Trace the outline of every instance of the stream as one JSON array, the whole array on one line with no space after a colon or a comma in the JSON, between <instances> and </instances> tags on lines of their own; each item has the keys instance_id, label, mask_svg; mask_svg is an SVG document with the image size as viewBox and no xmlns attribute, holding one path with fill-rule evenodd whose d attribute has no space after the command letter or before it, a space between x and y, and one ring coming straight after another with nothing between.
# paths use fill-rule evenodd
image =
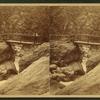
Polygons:
<instances>
[{"instance_id":1,"label":"stream","mask_svg":"<svg viewBox=\"0 0 100 100\"><path fill-rule=\"evenodd\" d=\"M82 64L81 62L84 72L86 73L87 72L86 63L88 61L90 49L90 45L81 45L80 48L83 53L82 58Z\"/></svg>"},{"instance_id":2,"label":"stream","mask_svg":"<svg viewBox=\"0 0 100 100\"><path fill-rule=\"evenodd\" d=\"M18 45L14 44L13 47L13 48L16 52L15 56L15 60L14 63L19 74L19 61L21 57L20 56L21 53L20 52L22 48L23 45L21 44L16 44Z\"/></svg>"}]
</instances>

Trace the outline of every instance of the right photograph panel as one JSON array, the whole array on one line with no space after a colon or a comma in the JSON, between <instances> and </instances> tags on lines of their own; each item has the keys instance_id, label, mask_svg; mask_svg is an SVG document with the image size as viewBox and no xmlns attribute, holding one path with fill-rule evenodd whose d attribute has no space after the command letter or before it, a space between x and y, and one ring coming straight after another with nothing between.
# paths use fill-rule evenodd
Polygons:
<instances>
[{"instance_id":1,"label":"right photograph panel","mask_svg":"<svg viewBox=\"0 0 100 100\"><path fill-rule=\"evenodd\" d=\"M53 95L99 95L100 93L100 45L100 6L84 5L86 6L73 6L69 5L71 6L51 6L50 9L50 16L51 24L49 32L50 40L50 93Z\"/></svg>"}]
</instances>

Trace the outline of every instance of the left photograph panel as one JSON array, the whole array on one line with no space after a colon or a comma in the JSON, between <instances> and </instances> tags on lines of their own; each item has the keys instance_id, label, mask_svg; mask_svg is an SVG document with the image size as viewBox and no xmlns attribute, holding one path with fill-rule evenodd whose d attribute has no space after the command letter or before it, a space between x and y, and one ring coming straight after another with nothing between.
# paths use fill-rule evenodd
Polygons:
<instances>
[{"instance_id":1,"label":"left photograph panel","mask_svg":"<svg viewBox=\"0 0 100 100\"><path fill-rule=\"evenodd\" d=\"M50 8L47 6L42 6L26 5L28 6L20 5L8 5L4 4L6 5L0 5L0 96L5 96L3 95L10 96L17 96L21 95L25 96L44 95L44 96L49 95L50 82L49 77L49 52L50 48L49 43L49 27L51 22L48 10Z\"/></svg>"}]
</instances>

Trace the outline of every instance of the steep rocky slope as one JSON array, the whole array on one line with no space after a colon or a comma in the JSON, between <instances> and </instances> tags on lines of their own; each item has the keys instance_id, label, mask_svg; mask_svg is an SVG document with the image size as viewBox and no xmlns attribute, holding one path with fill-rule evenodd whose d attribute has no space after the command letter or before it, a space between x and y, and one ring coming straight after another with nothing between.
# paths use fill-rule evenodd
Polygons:
<instances>
[{"instance_id":1,"label":"steep rocky slope","mask_svg":"<svg viewBox=\"0 0 100 100\"><path fill-rule=\"evenodd\" d=\"M23 53L25 54L20 58L19 63L19 70L20 72L24 70L26 68L33 62L37 60L41 57L44 56L49 55L49 43L44 43L40 45L39 45L32 49L31 49L31 52L29 52L30 50L26 50L28 51L28 54L27 53Z\"/></svg>"}]
</instances>

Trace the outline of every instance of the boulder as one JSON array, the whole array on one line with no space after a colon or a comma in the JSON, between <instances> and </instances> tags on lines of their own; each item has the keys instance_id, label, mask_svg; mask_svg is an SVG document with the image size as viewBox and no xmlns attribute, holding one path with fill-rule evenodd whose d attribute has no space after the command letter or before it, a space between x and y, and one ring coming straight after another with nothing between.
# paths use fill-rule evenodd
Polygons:
<instances>
[{"instance_id":1,"label":"boulder","mask_svg":"<svg viewBox=\"0 0 100 100\"><path fill-rule=\"evenodd\" d=\"M83 66L82 68L81 62L74 62L70 64L65 67L60 68L63 70L63 73L64 71L67 75L67 73L71 74L72 73L79 72L79 71L83 73L76 73L79 74L79 75L84 73Z\"/></svg>"},{"instance_id":2,"label":"boulder","mask_svg":"<svg viewBox=\"0 0 100 100\"><path fill-rule=\"evenodd\" d=\"M84 75L85 73L80 62L74 62L68 65L69 66L63 67L61 68L62 72L68 77L65 78L67 78L71 81L72 81L79 77L80 76Z\"/></svg>"},{"instance_id":3,"label":"boulder","mask_svg":"<svg viewBox=\"0 0 100 100\"><path fill-rule=\"evenodd\" d=\"M57 69L58 66L54 64L51 64L49 70L50 68L50 72L53 73L53 71Z\"/></svg>"},{"instance_id":4,"label":"boulder","mask_svg":"<svg viewBox=\"0 0 100 100\"><path fill-rule=\"evenodd\" d=\"M81 52L78 46L73 44L74 43L69 42L69 43L65 41L54 41L56 42L51 42L50 49L50 63L52 64L56 64L61 67L66 65L67 64L71 63L71 62L80 60L81 56Z\"/></svg>"},{"instance_id":5,"label":"boulder","mask_svg":"<svg viewBox=\"0 0 100 100\"><path fill-rule=\"evenodd\" d=\"M85 74L85 73L80 62L74 62L70 64L65 67L59 67L54 64L51 65L53 69L51 73L53 73L51 75L51 79L59 81L67 82L72 81L81 76Z\"/></svg>"},{"instance_id":6,"label":"boulder","mask_svg":"<svg viewBox=\"0 0 100 100\"><path fill-rule=\"evenodd\" d=\"M1 63L7 60L14 59L14 56L13 51L10 45L9 45L5 42L0 42L0 63Z\"/></svg>"},{"instance_id":7,"label":"boulder","mask_svg":"<svg viewBox=\"0 0 100 100\"><path fill-rule=\"evenodd\" d=\"M49 82L50 84L49 79L50 81L49 76L49 57L41 57L41 58L34 62L27 68L23 71L17 75L9 79L1 86L0 87L0 95L41 95L45 94L49 92Z\"/></svg>"},{"instance_id":8,"label":"boulder","mask_svg":"<svg viewBox=\"0 0 100 100\"><path fill-rule=\"evenodd\" d=\"M38 47L34 49L32 53L31 51L29 54L22 56L19 62L19 72L21 72L22 71L35 61L39 59L40 57L44 56L48 56L49 54L49 43L44 43L42 44L38 46L36 46Z\"/></svg>"},{"instance_id":9,"label":"boulder","mask_svg":"<svg viewBox=\"0 0 100 100\"><path fill-rule=\"evenodd\" d=\"M55 73L51 75L51 80L57 80L59 82L60 81L64 81L68 80L65 74L61 73Z\"/></svg>"},{"instance_id":10,"label":"boulder","mask_svg":"<svg viewBox=\"0 0 100 100\"><path fill-rule=\"evenodd\" d=\"M1 64L0 65L0 80L4 80L8 78L13 75L17 74L17 72L14 62L9 60L9 61L4 62Z\"/></svg>"},{"instance_id":11,"label":"boulder","mask_svg":"<svg viewBox=\"0 0 100 100\"><path fill-rule=\"evenodd\" d=\"M100 54L96 54L92 56L91 56L86 63L87 71L88 72L94 68L99 62L100 64Z\"/></svg>"}]
</instances>

